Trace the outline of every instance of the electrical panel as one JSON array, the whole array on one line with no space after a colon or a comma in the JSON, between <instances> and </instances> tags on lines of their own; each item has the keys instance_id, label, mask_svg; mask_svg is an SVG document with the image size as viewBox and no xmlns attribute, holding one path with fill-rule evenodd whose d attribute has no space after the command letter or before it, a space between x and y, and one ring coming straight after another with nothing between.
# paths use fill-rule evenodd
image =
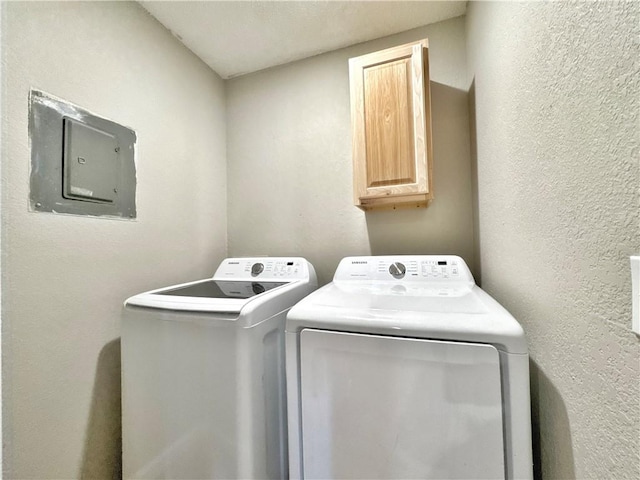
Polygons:
<instances>
[{"instance_id":1,"label":"electrical panel","mask_svg":"<svg viewBox=\"0 0 640 480\"><path fill-rule=\"evenodd\" d=\"M30 204L32 211L62 213L103 217L118 217L131 219L136 217L135 196L136 187L135 148L136 136L133 130L98 116L78 107L39 91L32 90L30 97L30 119L29 130L31 141L31 151Z\"/></svg>"}]
</instances>

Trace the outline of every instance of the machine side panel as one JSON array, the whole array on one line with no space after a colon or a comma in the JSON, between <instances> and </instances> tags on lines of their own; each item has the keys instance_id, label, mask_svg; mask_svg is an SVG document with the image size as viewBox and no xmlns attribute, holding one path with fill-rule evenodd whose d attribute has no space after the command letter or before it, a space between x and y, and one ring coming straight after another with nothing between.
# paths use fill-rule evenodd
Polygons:
<instances>
[{"instance_id":1,"label":"machine side panel","mask_svg":"<svg viewBox=\"0 0 640 480\"><path fill-rule=\"evenodd\" d=\"M533 476L532 444L531 421L530 394L529 358L528 354L511 354L500 352L501 363L503 370L503 383L505 403L504 408L505 436L507 467L507 479L531 480Z\"/></svg>"},{"instance_id":2,"label":"machine side panel","mask_svg":"<svg viewBox=\"0 0 640 480\"><path fill-rule=\"evenodd\" d=\"M302 441L302 470L304 479L335 478L357 478L386 479L390 478L455 479L505 478L502 396L499 353L492 345L450 342L305 329L300 334L300 361Z\"/></svg>"},{"instance_id":3,"label":"machine side panel","mask_svg":"<svg viewBox=\"0 0 640 480\"><path fill-rule=\"evenodd\" d=\"M285 332L286 356L287 400L288 446L289 476L290 480L298 480L302 478L301 445L301 436L302 432L300 400L300 394L299 335L295 333Z\"/></svg>"}]
</instances>

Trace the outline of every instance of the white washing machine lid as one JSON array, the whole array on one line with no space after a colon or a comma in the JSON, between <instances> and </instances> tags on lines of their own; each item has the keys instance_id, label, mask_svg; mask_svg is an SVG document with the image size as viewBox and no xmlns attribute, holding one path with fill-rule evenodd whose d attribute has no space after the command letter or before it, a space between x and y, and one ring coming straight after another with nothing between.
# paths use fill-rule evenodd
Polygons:
<instances>
[{"instance_id":1,"label":"white washing machine lid","mask_svg":"<svg viewBox=\"0 0 640 480\"><path fill-rule=\"evenodd\" d=\"M281 311L291 306L305 294L314 289L317 283L314 269L306 260L298 257L260 257L256 258L228 258L221 263L213 277L154 290L136 295L125 301L125 306L131 306L180 311L234 314L245 314L252 313L266 303L275 304L269 310Z\"/></svg>"},{"instance_id":2,"label":"white washing machine lid","mask_svg":"<svg viewBox=\"0 0 640 480\"><path fill-rule=\"evenodd\" d=\"M526 340L522 327L506 310L476 285L462 258L451 256L390 256L385 257L348 257L342 260L331 283L311 294L292 308L287 317L287 332L298 332L305 328L312 328L329 330L491 344L506 352L527 354ZM390 272L398 276L398 267L405 270L403 278L394 278ZM451 277L452 261L456 264L457 278ZM434 275L430 265L436 265L437 271Z\"/></svg>"},{"instance_id":3,"label":"white washing machine lid","mask_svg":"<svg viewBox=\"0 0 640 480\"><path fill-rule=\"evenodd\" d=\"M239 313L243 307L253 300L268 293L272 290L283 286L292 284L294 282L260 282L238 281L221 281L210 279L205 279L155 290L137 295L127 300L125 305L139 306L169 310L229 313Z\"/></svg>"}]
</instances>

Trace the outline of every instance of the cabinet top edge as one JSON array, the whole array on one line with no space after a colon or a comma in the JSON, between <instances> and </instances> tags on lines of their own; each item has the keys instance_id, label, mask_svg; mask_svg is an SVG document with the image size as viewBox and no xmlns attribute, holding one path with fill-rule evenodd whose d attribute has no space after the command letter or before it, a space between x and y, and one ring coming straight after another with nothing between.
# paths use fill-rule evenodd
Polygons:
<instances>
[{"instance_id":1,"label":"cabinet top edge","mask_svg":"<svg viewBox=\"0 0 640 480\"><path fill-rule=\"evenodd\" d=\"M350 64L362 62L366 62L368 58L377 57L393 51L397 51L406 50L410 53L414 46L421 46L427 49L429 48L428 39L424 39L415 41L404 44L391 47L381 50L379 50L351 58L348 59Z\"/></svg>"}]
</instances>

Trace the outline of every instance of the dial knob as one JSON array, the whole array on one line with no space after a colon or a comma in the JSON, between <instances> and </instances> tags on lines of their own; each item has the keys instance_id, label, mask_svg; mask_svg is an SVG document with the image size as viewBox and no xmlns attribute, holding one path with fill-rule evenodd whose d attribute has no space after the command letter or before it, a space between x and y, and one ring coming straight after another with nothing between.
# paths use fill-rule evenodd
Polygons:
<instances>
[{"instance_id":1,"label":"dial knob","mask_svg":"<svg viewBox=\"0 0 640 480\"><path fill-rule=\"evenodd\" d=\"M256 276L263 272L264 268L264 265L261 263L256 263L252 265L251 270L251 275L255 277Z\"/></svg>"},{"instance_id":2,"label":"dial knob","mask_svg":"<svg viewBox=\"0 0 640 480\"><path fill-rule=\"evenodd\" d=\"M406 272L406 268L405 265L399 262L393 262L389 267L389 272L394 278L399 279L403 278L404 277Z\"/></svg>"}]
</instances>

